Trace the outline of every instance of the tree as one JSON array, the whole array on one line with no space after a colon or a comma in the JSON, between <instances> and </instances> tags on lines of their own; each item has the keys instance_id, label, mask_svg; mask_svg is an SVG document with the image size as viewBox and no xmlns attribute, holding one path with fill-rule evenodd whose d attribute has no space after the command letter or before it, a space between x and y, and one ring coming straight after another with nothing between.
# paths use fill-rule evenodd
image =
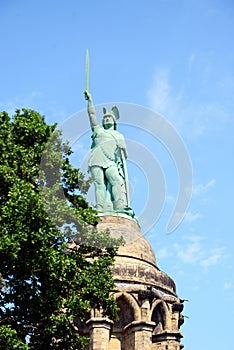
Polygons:
<instances>
[{"instance_id":1,"label":"tree","mask_svg":"<svg viewBox=\"0 0 234 350\"><path fill-rule=\"evenodd\" d=\"M96 228L98 221L97 213L89 206L84 196L88 189L90 182L84 179L84 175L70 163L69 157L72 152L68 145L62 143L59 132L55 131L56 125L48 125L40 114L32 110L17 110L12 119L6 112L0 113L0 150L1 154L0 165L0 257L1 265L0 269L4 284L0 294L0 349L57 349L61 350L84 349L88 340L79 334L74 324L75 319L83 320L92 308L97 308L112 319L116 319L117 309L115 302L109 295L114 286L111 269L119 242L110 238L108 232L98 232Z\"/></svg>"}]
</instances>

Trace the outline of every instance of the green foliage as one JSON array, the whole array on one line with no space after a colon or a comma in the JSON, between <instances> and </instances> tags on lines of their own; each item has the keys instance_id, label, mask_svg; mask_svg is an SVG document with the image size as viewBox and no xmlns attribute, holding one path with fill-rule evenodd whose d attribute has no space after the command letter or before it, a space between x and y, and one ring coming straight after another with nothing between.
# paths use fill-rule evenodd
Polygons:
<instances>
[{"instance_id":1,"label":"green foliage","mask_svg":"<svg viewBox=\"0 0 234 350\"><path fill-rule=\"evenodd\" d=\"M28 350L28 346L25 344L24 344L22 340L18 338L17 333L16 331L12 329L8 326L2 325L4 326L0 326L0 349L4 350L2 349Z\"/></svg>"},{"instance_id":2,"label":"green foliage","mask_svg":"<svg viewBox=\"0 0 234 350\"><path fill-rule=\"evenodd\" d=\"M56 349L61 350L84 349L87 339L79 335L73 320L83 321L92 308L97 308L112 319L116 319L117 309L115 302L109 295L114 286L110 268L113 262L119 243L109 237L108 232L99 233L95 228L98 218L95 211L89 206L84 197L90 185L78 169L73 168L69 160L70 148L61 142L60 135L55 129L56 125L47 125L41 115L34 110L17 110L12 120L5 111L0 114L0 180L1 184L0 195L0 249L1 275L4 281L4 286L0 292L0 349L8 350L13 349Z\"/></svg>"}]
</instances>

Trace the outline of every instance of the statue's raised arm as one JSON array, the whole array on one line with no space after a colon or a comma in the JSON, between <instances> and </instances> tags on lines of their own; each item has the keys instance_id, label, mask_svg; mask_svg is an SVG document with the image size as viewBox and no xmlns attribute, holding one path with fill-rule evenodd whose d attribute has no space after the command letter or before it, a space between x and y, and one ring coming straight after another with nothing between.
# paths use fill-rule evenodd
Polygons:
<instances>
[{"instance_id":1,"label":"statue's raised arm","mask_svg":"<svg viewBox=\"0 0 234 350\"><path fill-rule=\"evenodd\" d=\"M88 102L87 110L88 112L90 123L90 125L92 129L92 131L94 127L98 125L98 121L97 120L94 106L92 101L92 97L90 92L89 90L85 90L84 94L85 96L85 98Z\"/></svg>"},{"instance_id":2,"label":"statue's raised arm","mask_svg":"<svg viewBox=\"0 0 234 350\"><path fill-rule=\"evenodd\" d=\"M102 213L108 213L113 212L121 214L126 214L134 217L134 213L130 207L129 199L128 182L126 162L127 154L125 141L123 135L117 131L117 121L119 118L119 109L114 105L109 112L104 106L103 111L102 125L99 125L96 116L91 94L88 87L89 63L88 51L86 57L86 88L84 94L88 104L87 108L92 132L92 141L91 152L88 165L89 171L94 179L96 203L96 208Z\"/></svg>"}]
</instances>

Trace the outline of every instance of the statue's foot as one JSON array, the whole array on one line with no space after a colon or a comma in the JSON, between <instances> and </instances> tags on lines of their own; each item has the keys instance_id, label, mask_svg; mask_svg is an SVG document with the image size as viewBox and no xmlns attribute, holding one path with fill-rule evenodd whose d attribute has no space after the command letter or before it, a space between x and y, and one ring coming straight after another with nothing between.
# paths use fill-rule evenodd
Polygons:
<instances>
[{"instance_id":1,"label":"statue's foot","mask_svg":"<svg viewBox=\"0 0 234 350\"><path fill-rule=\"evenodd\" d=\"M121 199L117 199L119 200L115 200L113 203L113 208L115 212L120 211L120 212L124 210L125 204L123 200Z\"/></svg>"},{"instance_id":2,"label":"statue's foot","mask_svg":"<svg viewBox=\"0 0 234 350\"><path fill-rule=\"evenodd\" d=\"M112 202L106 200L104 204L103 205L103 211L106 212L112 212L113 210L113 206Z\"/></svg>"},{"instance_id":3,"label":"statue's foot","mask_svg":"<svg viewBox=\"0 0 234 350\"><path fill-rule=\"evenodd\" d=\"M124 207L121 209L119 209L114 212L125 214L133 218L135 218L135 214L133 210L131 209L133 208L128 207Z\"/></svg>"}]
</instances>

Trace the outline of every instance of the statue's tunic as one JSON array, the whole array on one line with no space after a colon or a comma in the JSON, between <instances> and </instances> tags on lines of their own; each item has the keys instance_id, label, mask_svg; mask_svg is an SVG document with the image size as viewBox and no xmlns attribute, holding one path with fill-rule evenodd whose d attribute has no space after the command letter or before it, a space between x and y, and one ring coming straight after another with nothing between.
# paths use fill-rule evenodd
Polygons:
<instances>
[{"instance_id":1,"label":"statue's tunic","mask_svg":"<svg viewBox=\"0 0 234 350\"><path fill-rule=\"evenodd\" d=\"M106 130L99 125L93 127L91 153L88 165L89 169L94 166L98 166L104 168L108 168L114 165L115 167L117 160L118 154L118 150L122 148L126 156L126 147L124 138L122 134L115 130Z\"/></svg>"}]
</instances>

